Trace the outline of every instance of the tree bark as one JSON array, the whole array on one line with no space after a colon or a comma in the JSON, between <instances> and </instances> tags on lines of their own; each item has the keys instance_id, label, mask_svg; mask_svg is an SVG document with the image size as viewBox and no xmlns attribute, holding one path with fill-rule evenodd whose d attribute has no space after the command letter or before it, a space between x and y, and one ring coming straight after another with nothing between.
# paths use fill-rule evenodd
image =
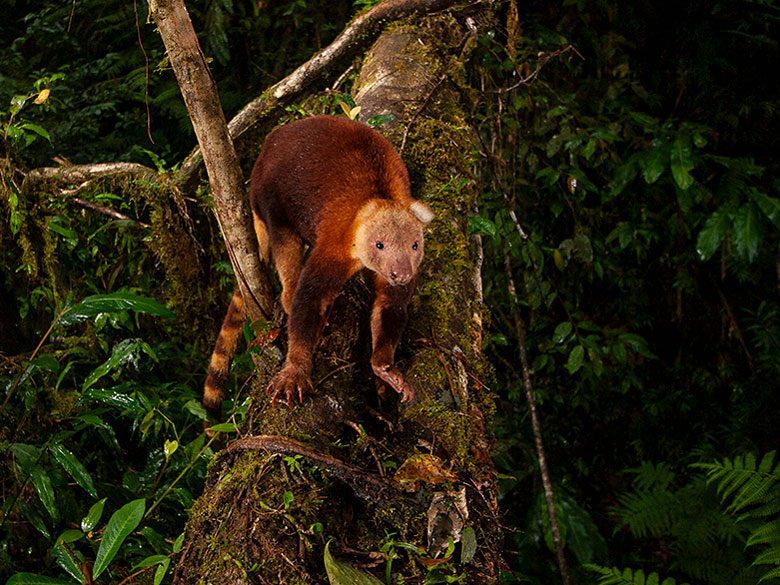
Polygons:
<instances>
[{"instance_id":1,"label":"tree bark","mask_svg":"<svg viewBox=\"0 0 780 585\"><path fill-rule=\"evenodd\" d=\"M183 0L154 0L150 6L191 119L200 147L209 178L216 215L222 230L231 262L244 298L246 309L252 319L269 318L272 313L273 293L267 271L263 266L252 230L248 203L241 168L221 107L215 83L208 68Z\"/></svg>"},{"instance_id":2,"label":"tree bark","mask_svg":"<svg viewBox=\"0 0 780 585\"><path fill-rule=\"evenodd\" d=\"M399 24L379 38L362 67L354 91L364 119L378 113L394 115L395 121L382 129L399 148L410 171L415 195L429 203L437 215L426 237L426 252L407 330L398 353L399 366L418 392L411 405L378 399L369 363L368 290L359 277L336 299L315 360L316 395L291 410L272 406L261 392L274 370L259 371L242 437L215 457L203 496L193 505L183 552L176 573L175 583L326 583L323 553L326 540L333 537L331 552L339 559L381 575L394 555L391 571L411 583L422 583L427 572L465 576L468 583L496 583L498 578L502 537L485 423L494 407L487 385L492 374L481 352L481 291L479 283L479 247L468 237L467 220L479 190L473 177L475 141L462 104L462 67L475 38L454 16L441 14ZM454 543L454 553L447 557L449 543Z\"/></svg>"}]
</instances>

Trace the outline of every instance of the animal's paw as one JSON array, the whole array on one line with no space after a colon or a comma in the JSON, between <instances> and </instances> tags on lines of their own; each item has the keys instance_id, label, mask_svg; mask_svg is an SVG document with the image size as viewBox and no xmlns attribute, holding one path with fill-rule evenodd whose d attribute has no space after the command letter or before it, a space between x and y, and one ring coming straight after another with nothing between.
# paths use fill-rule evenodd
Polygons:
<instances>
[{"instance_id":1,"label":"animal's paw","mask_svg":"<svg viewBox=\"0 0 780 585\"><path fill-rule=\"evenodd\" d=\"M390 364L371 364L374 374L401 395L401 401L406 402L411 401L414 397L414 388L406 382L403 376L399 370Z\"/></svg>"},{"instance_id":2,"label":"animal's paw","mask_svg":"<svg viewBox=\"0 0 780 585\"><path fill-rule=\"evenodd\" d=\"M292 404L295 397L303 404L305 394L310 394L315 391L308 372L295 366L287 365L278 373L274 376L266 389L266 396L272 396L272 405L280 397L285 400L289 408L292 408Z\"/></svg>"}]
</instances>

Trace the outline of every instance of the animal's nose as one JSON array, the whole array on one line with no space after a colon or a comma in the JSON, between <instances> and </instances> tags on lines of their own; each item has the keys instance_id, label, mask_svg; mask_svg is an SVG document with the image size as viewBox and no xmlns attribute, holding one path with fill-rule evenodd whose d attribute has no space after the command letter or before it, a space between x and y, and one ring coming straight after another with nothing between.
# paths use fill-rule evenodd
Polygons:
<instances>
[{"instance_id":1,"label":"animal's nose","mask_svg":"<svg viewBox=\"0 0 780 585\"><path fill-rule=\"evenodd\" d=\"M404 273L400 273L397 271L391 271L389 275L390 277L390 283L393 285L404 285L408 283L411 279L411 275Z\"/></svg>"}]
</instances>

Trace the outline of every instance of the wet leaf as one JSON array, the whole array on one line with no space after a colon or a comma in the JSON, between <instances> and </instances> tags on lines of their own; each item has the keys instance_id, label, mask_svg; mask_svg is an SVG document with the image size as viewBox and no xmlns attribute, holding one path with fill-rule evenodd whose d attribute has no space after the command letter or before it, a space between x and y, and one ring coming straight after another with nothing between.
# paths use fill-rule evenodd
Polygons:
<instances>
[{"instance_id":1,"label":"wet leaf","mask_svg":"<svg viewBox=\"0 0 780 585\"><path fill-rule=\"evenodd\" d=\"M93 568L93 578L96 578L105 571L108 566L115 557L128 535L134 531L142 519L145 511L145 499L138 499L130 502L119 509L111 517L104 531L102 540L96 556Z\"/></svg>"},{"instance_id":2,"label":"wet leaf","mask_svg":"<svg viewBox=\"0 0 780 585\"><path fill-rule=\"evenodd\" d=\"M369 574L359 570L346 563L334 559L329 551L330 541L326 544L324 556L324 562L329 581L331 585L383 585L379 579Z\"/></svg>"}]
</instances>

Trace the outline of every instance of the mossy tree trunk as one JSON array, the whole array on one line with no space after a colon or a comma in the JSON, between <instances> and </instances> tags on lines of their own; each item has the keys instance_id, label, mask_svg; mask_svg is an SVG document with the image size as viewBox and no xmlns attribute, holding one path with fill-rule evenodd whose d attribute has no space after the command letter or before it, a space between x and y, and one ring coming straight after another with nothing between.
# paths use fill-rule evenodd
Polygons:
<instances>
[{"instance_id":1,"label":"mossy tree trunk","mask_svg":"<svg viewBox=\"0 0 780 585\"><path fill-rule=\"evenodd\" d=\"M378 39L360 70L354 93L364 120L382 113L396 116L381 128L402 152L412 177L414 194L430 204L437 216L426 236L426 254L406 333L398 353L398 364L418 392L411 405L378 398L369 363L370 339L368 328L370 293L360 276L337 298L315 358L316 395L291 410L271 405L262 392L278 361L278 351L266 350L267 371L258 371L252 404L239 441L216 456L204 493L192 508L183 554L176 573L176 583L326 583L323 556L326 540L334 538L331 551L338 559L379 575L384 574L388 556L396 555L391 571L412 583L421 583L427 571L467 575L467 583L496 583L500 566L501 534L495 492L495 480L485 429L494 405L487 387L491 375L481 352L481 294L479 272L479 247L467 234L467 217L474 207L478 186L472 173L477 163L475 139L464 109L463 67L475 40L464 19L442 14L399 24Z\"/></svg>"}]
</instances>

